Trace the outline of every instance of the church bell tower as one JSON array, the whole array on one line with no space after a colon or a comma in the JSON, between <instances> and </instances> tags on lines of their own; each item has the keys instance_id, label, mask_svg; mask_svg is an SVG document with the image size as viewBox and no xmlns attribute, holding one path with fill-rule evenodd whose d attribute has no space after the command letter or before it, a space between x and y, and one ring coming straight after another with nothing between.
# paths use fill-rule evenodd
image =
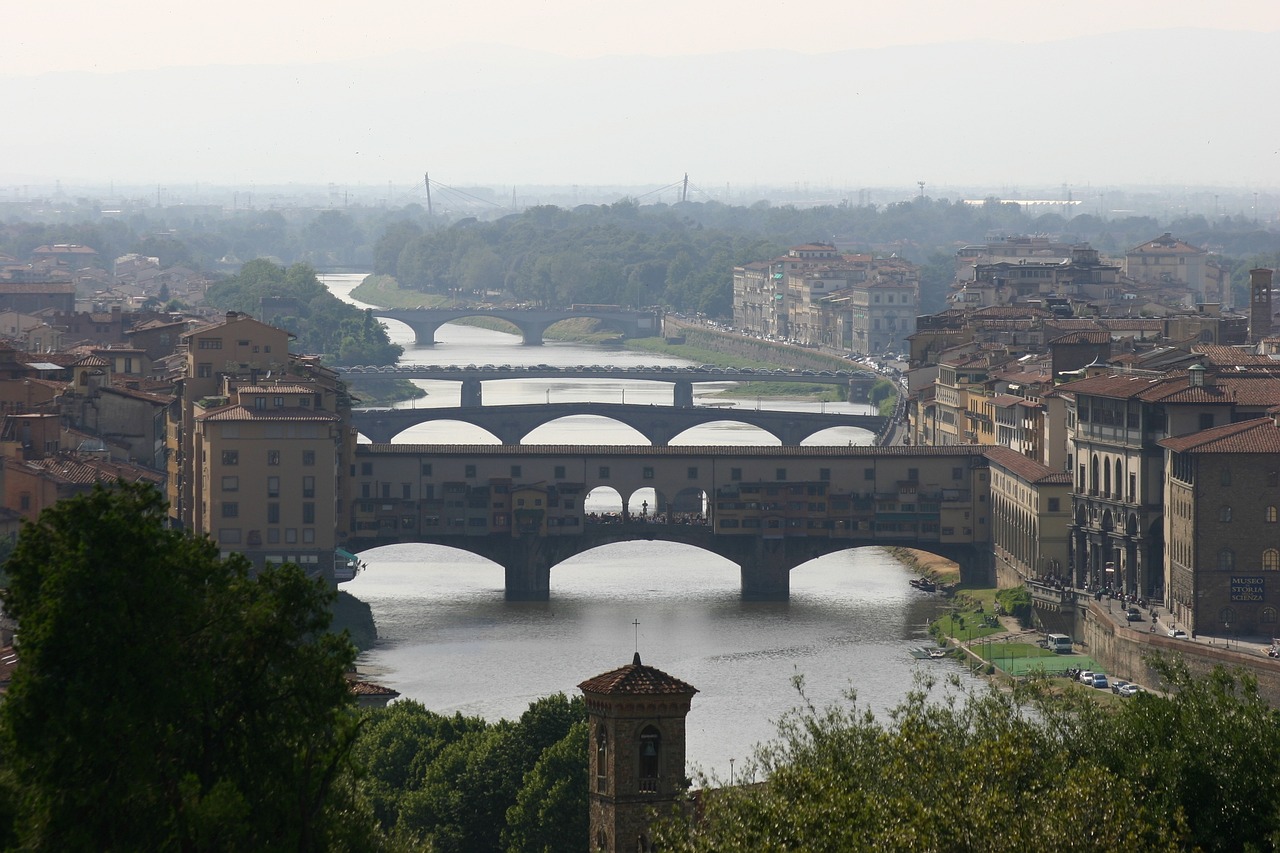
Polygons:
<instances>
[{"instance_id":1,"label":"church bell tower","mask_svg":"<svg viewBox=\"0 0 1280 853\"><path fill-rule=\"evenodd\" d=\"M686 720L696 688L653 667L642 665L638 651L631 664L584 681L578 686L584 696L589 722L589 849L595 853L628 853L652 850L649 832L650 812L673 802L685 786Z\"/></svg>"},{"instance_id":2,"label":"church bell tower","mask_svg":"<svg viewBox=\"0 0 1280 853\"><path fill-rule=\"evenodd\" d=\"M1272 291L1273 270L1264 268L1250 270L1250 310L1248 320L1248 333L1250 342L1255 343L1270 336L1273 316Z\"/></svg>"}]
</instances>

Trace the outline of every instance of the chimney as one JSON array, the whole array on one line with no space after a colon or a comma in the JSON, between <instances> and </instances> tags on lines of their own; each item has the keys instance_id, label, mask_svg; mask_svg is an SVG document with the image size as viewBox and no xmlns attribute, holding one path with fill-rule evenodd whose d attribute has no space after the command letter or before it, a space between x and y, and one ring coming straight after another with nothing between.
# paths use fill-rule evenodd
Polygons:
<instances>
[{"instance_id":1,"label":"chimney","mask_svg":"<svg viewBox=\"0 0 1280 853\"><path fill-rule=\"evenodd\" d=\"M1272 320L1272 286L1273 270L1264 268L1250 270L1250 309L1248 323L1249 342L1257 342L1270 336Z\"/></svg>"}]
</instances>

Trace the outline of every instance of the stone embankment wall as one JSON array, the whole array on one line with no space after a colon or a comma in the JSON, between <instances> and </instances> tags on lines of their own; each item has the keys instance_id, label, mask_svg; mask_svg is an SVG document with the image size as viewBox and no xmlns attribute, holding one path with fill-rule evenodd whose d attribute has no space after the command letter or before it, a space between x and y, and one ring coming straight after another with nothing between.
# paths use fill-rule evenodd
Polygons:
<instances>
[{"instance_id":1,"label":"stone embankment wall","mask_svg":"<svg viewBox=\"0 0 1280 853\"><path fill-rule=\"evenodd\" d=\"M1202 639L1195 642L1184 639L1177 639L1150 632L1148 622L1143 622L1140 629L1118 624L1103 604L1091 601L1078 609L1078 629L1072 636L1085 643L1085 651L1109 673L1157 689L1164 687L1158 675L1147 662L1153 654L1180 655L1193 674L1207 674L1217 665L1232 668L1243 667L1256 677L1260 695L1271 705L1280 707L1280 661L1259 654L1257 645L1244 646L1248 651L1241 651L1218 644L1209 644Z\"/></svg>"}]
</instances>

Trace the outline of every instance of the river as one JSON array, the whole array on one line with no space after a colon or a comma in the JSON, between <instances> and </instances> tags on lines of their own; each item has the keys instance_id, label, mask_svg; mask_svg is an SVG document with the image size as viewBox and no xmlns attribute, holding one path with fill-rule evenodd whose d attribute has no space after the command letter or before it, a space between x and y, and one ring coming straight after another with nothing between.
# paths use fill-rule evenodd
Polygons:
<instances>
[{"instance_id":1,"label":"river","mask_svg":"<svg viewBox=\"0 0 1280 853\"><path fill-rule=\"evenodd\" d=\"M919 667L935 669L946 664L911 659L907 649L925 642L925 626L940 611L940 600L909 587L907 570L880 548L860 548L816 559L792 571L792 599L784 603L742 602L737 565L688 546L658 542L632 542L598 548L552 569L550 602L507 602L503 596L503 570L496 565L453 549L416 544L385 547L361 554L369 568L342 588L372 607L379 640L358 662L374 679L439 712L515 718L537 697L561 691L573 696L580 681L630 662L637 649L644 661L698 687L687 729L689 767L729 777L731 760L744 761L755 744L772 738L775 720L799 703L792 677L803 675L807 696L820 706L856 690L859 703L881 712L900 702ZM470 326L444 325L434 347L414 349L412 333L399 323L388 323L393 340L407 347L402 363L554 364L684 364L670 357L570 343L523 347L516 336ZM485 403L587 400L670 403L670 385L602 380L563 381L515 380L485 383ZM598 418L570 418L545 426L525 443L642 443L630 429ZM683 435L678 444L777 444L775 439L754 428L715 423ZM492 438L466 425L445 423L413 428L397 441L492 444ZM457 384L421 382L429 397L406 405L458 405ZM870 443L864 430L825 430L806 444ZM734 404L818 412L823 403L739 400ZM322 276L334 294L347 300L362 276ZM618 509L616 493L592 496L594 510ZM699 385L694 402L707 403L718 387ZM826 411L865 411L855 404L826 404Z\"/></svg>"}]
</instances>

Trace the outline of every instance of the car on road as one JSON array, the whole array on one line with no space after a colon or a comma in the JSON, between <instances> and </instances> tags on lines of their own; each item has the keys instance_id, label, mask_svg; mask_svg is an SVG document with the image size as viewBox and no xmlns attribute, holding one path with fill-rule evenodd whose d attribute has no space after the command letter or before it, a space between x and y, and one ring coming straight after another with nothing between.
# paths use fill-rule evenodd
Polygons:
<instances>
[{"instance_id":1,"label":"car on road","mask_svg":"<svg viewBox=\"0 0 1280 853\"><path fill-rule=\"evenodd\" d=\"M1093 679L1094 673L1093 671L1085 670L1079 673L1078 679L1081 684L1091 684Z\"/></svg>"},{"instance_id":2,"label":"car on road","mask_svg":"<svg viewBox=\"0 0 1280 853\"><path fill-rule=\"evenodd\" d=\"M1123 685L1118 694L1123 697L1131 697L1139 694L1145 692L1145 689L1139 685L1131 683Z\"/></svg>"},{"instance_id":3,"label":"car on road","mask_svg":"<svg viewBox=\"0 0 1280 853\"><path fill-rule=\"evenodd\" d=\"M1121 689L1130 683L1125 680L1119 679L1115 679L1110 682L1111 691L1116 694L1119 694Z\"/></svg>"},{"instance_id":4,"label":"car on road","mask_svg":"<svg viewBox=\"0 0 1280 853\"><path fill-rule=\"evenodd\" d=\"M1166 636L1173 638L1188 638L1188 634L1184 631L1180 629L1169 629Z\"/></svg>"},{"instance_id":5,"label":"car on road","mask_svg":"<svg viewBox=\"0 0 1280 853\"><path fill-rule=\"evenodd\" d=\"M1107 677L1101 671L1093 674L1093 678L1091 684L1092 687L1100 689L1107 689L1109 685Z\"/></svg>"},{"instance_id":6,"label":"car on road","mask_svg":"<svg viewBox=\"0 0 1280 853\"><path fill-rule=\"evenodd\" d=\"M1126 610L1126 619L1130 622L1142 621L1141 614L1137 607L1128 607Z\"/></svg>"}]
</instances>

